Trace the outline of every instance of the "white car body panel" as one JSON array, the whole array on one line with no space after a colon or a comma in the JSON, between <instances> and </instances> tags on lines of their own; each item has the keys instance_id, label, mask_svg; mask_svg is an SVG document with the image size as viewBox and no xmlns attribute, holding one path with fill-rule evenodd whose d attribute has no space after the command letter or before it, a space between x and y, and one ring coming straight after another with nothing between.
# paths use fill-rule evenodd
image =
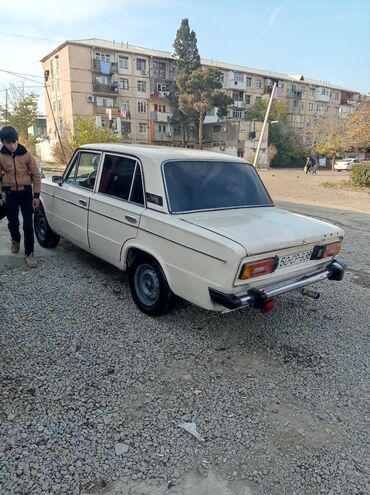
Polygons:
<instances>
[{"instance_id":1,"label":"white car body panel","mask_svg":"<svg viewBox=\"0 0 370 495\"><path fill-rule=\"evenodd\" d=\"M80 150L100 151L102 155L93 191L65 183L59 184L47 179L42 180L41 200L49 225L54 232L123 270L127 268L128 257L131 249L140 250L153 256L161 266L171 289L175 294L203 308L213 310L226 310L223 306L212 300L209 290L211 288L226 294L244 295L250 288L263 289L271 285L296 280L300 277L317 273L324 270L332 258L315 260L299 258L311 252L315 246L342 240L344 234L342 229L327 223L283 210L274 206L248 207L175 214L170 214L167 203L166 186L163 177L163 163L169 160L199 160L247 163L243 159L218 153L172 148L106 144L83 145ZM144 191L161 198L162 204L145 201L144 206L97 192L105 153L114 153L137 159L142 171ZM273 273L245 281L239 278L242 266L246 263L274 256L278 259L288 256L286 265L278 266Z\"/></svg>"}]
</instances>

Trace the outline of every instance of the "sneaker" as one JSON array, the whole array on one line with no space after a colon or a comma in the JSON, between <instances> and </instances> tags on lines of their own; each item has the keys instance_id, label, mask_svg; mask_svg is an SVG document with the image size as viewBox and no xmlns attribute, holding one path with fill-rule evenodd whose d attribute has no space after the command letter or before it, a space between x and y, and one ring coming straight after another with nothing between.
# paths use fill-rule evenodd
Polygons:
<instances>
[{"instance_id":1,"label":"sneaker","mask_svg":"<svg viewBox=\"0 0 370 495\"><path fill-rule=\"evenodd\" d=\"M31 268L36 268L37 266L37 262L33 254L29 254L31 255L25 257L25 261L28 267Z\"/></svg>"},{"instance_id":2,"label":"sneaker","mask_svg":"<svg viewBox=\"0 0 370 495\"><path fill-rule=\"evenodd\" d=\"M12 240L11 239L11 244L10 248L12 253L15 254L19 253L20 247L20 242L16 242Z\"/></svg>"}]
</instances>

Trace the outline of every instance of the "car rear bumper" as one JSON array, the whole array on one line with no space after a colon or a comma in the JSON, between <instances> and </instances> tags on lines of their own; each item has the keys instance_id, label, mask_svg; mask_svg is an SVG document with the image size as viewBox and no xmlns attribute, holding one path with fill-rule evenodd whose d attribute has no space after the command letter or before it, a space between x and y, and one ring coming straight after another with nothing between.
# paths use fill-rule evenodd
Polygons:
<instances>
[{"instance_id":1,"label":"car rear bumper","mask_svg":"<svg viewBox=\"0 0 370 495\"><path fill-rule=\"evenodd\" d=\"M251 289L244 295L226 294L209 287L209 293L212 301L225 307L230 310L237 309L246 306L251 306L255 308L262 309L268 300L281 294L310 285L325 279L339 281L343 278L346 267L346 265L334 259L326 268L325 271L309 276L304 276L292 282L288 282L268 287L263 290L255 289Z\"/></svg>"}]
</instances>

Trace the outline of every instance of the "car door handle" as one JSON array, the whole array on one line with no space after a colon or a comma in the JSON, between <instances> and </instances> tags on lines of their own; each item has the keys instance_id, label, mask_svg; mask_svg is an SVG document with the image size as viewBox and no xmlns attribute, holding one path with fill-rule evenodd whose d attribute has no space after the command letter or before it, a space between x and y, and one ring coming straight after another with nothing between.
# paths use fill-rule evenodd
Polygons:
<instances>
[{"instance_id":1,"label":"car door handle","mask_svg":"<svg viewBox=\"0 0 370 495\"><path fill-rule=\"evenodd\" d=\"M87 201L80 199L79 202L80 205L86 207L87 207Z\"/></svg>"},{"instance_id":2,"label":"car door handle","mask_svg":"<svg viewBox=\"0 0 370 495\"><path fill-rule=\"evenodd\" d=\"M137 223L137 219L131 216L127 215L125 215L125 219L130 223L135 224Z\"/></svg>"}]
</instances>

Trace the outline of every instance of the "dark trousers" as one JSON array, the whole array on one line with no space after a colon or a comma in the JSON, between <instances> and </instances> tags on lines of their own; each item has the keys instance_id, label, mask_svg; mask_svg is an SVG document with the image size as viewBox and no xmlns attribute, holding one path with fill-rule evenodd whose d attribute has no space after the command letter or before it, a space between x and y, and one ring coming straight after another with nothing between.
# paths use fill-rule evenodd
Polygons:
<instances>
[{"instance_id":1,"label":"dark trousers","mask_svg":"<svg viewBox=\"0 0 370 495\"><path fill-rule=\"evenodd\" d=\"M20 224L19 219L19 208L21 209L23 220L24 241L25 255L28 256L34 252L34 237L32 216L33 214L33 205L32 207L33 197L32 188L31 186L19 191L13 191L9 189L5 189L6 201L6 208L8 223L8 227L12 240L19 243L21 239L19 228Z\"/></svg>"}]
</instances>

